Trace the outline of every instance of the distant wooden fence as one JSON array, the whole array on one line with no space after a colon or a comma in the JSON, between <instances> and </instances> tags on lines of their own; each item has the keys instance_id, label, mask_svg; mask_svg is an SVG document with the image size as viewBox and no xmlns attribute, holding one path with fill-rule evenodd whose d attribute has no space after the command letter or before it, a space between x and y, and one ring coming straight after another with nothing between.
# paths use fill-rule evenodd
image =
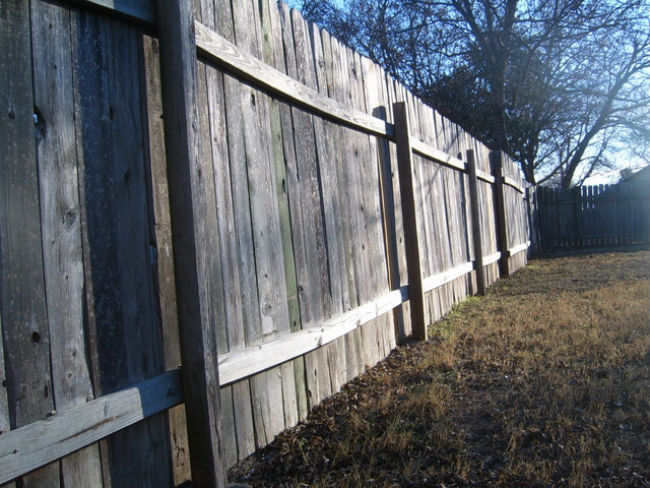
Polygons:
<instances>
[{"instance_id":1,"label":"distant wooden fence","mask_svg":"<svg viewBox=\"0 0 650 488\"><path fill-rule=\"evenodd\" d=\"M542 247L546 249L617 245L650 242L650 180L623 182L618 184L585 186L568 189L538 188L540 219L540 228Z\"/></svg>"},{"instance_id":2,"label":"distant wooden fence","mask_svg":"<svg viewBox=\"0 0 650 488\"><path fill-rule=\"evenodd\" d=\"M6 0L0 5L0 96L7 113L0 117L1 232L0 484L20 477L29 486L173 486L192 478L193 486L223 486L225 468L270 442L276 434L304 419L310 409L381 359L409 335L426 339L426 325L442 317L455 303L526 264L530 235L531 199L513 162L473 139L417 99L374 64L303 20L299 13L270 1L203 0L194 2L137 2Z\"/></svg>"}]
</instances>

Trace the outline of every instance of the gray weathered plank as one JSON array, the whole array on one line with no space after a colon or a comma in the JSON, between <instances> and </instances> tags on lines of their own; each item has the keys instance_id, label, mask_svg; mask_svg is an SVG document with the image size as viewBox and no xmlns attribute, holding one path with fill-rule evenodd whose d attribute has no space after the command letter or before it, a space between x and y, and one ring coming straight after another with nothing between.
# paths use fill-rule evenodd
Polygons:
<instances>
[{"instance_id":1,"label":"gray weathered plank","mask_svg":"<svg viewBox=\"0 0 650 488\"><path fill-rule=\"evenodd\" d=\"M392 291L339 316L327 320L314 327L302 330L263 344L248 348L243 351L226 354L219 356L219 366L223 384L227 384L268 369L319 348L355 330L394 308L402 303L408 296L405 289Z\"/></svg>"},{"instance_id":2,"label":"gray weathered plank","mask_svg":"<svg viewBox=\"0 0 650 488\"><path fill-rule=\"evenodd\" d=\"M288 213L283 221L281 216L281 226L287 248L285 255L285 279L290 320L290 331L295 332L302 328L302 323L299 282L305 276L299 272L300 263L304 263L306 257L305 250L295 238L300 232L297 228L302 229L302 209L294 207L299 201L297 192L300 190L294 186L297 173L297 159L294 138L294 122L291 107L285 103L280 103L280 120L282 131L282 141L283 159L276 167L276 184L278 188L278 198L280 202L286 201ZM296 66L292 32L289 23L288 9L281 16L280 5L276 6L272 1L268 0L275 67L284 73L296 76ZM305 380L305 358L299 357L293 361L295 398L298 418L301 420L307 417L308 410L307 387ZM286 398L290 408L285 413L287 427L293 411L290 398ZM289 240L293 242L289 253ZM292 388L287 385L288 395ZM280 206L282 213L283 202ZM284 3L281 8L286 9Z\"/></svg>"},{"instance_id":3,"label":"gray weathered plank","mask_svg":"<svg viewBox=\"0 0 650 488\"><path fill-rule=\"evenodd\" d=\"M52 379L56 410L65 410L94 398L87 358L83 325L84 301L84 279L81 242L80 213L75 135L71 29L69 12L60 7L39 2L32 5L32 43L39 48L34 51L34 102L46 126L37 139L43 255L49 328ZM91 485L100 486L102 482L99 449L93 445L61 460L61 475L64 486L70 487Z\"/></svg>"},{"instance_id":4,"label":"gray weathered plank","mask_svg":"<svg viewBox=\"0 0 650 488\"><path fill-rule=\"evenodd\" d=\"M143 39L147 105L147 119L152 197L154 213L154 230L156 249L157 278L164 350L164 364L166 371L180 366L181 362L180 341L179 337L173 259L173 247L167 176L162 105L162 94L160 90L159 40L146 35ZM174 484L178 485L190 479L189 449L184 404L170 408L167 413L170 445L173 454L172 461Z\"/></svg>"},{"instance_id":5,"label":"gray weathered plank","mask_svg":"<svg viewBox=\"0 0 650 488\"><path fill-rule=\"evenodd\" d=\"M322 136L319 142L328 149L324 152L319 149L319 161L320 179L323 197L323 209L328 261L327 265L331 296L330 315L334 316L344 312L344 296L347 292L347 283L343 240L341 224L341 195L339 191L337 177L337 166L342 160L339 144L341 128L327 121L322 121ZM321 32L316 24L310 24L310 34L314 56L314 66L319 93L325 96L330 96L334 73L330 35L325 31ZM343 378L344 350L345 346L344 339L340 338L325 347L326 361L322 366L327 367L330 384L329 394L338 392L345 382Z\"/></svg>"},{"instance_id":6,"label":"gray weathered plank","mask_svg":"<svg viewBox=\"0 0 650 488\"><path fill-rule=\"evenodd\" d=\"M256 337L259 326L258 300L255 279L255 266L254 251L250 236L252 232L248 191L236 191L232 189L248 187L244 144L228 144L229 140L243 140L242 108L240 102L240 83L234 77L223 74L223 97L219 89L220 76L215 68L206 66L206 90L210 123L213 173L215 180L216 203L218 211L218 232L220 244L223 292L226 320L225 324L229 350L242 350L246 345L246 340ZM238 459L243 459L255 450L255 437L250 385L249 380L232 385L232 396L237 452ZM200 1L202 19L208 26L217 28L219 33L233 42L235 35L230 1Z\"/></svg>"},{"instance_id":7,"label":"gray weathered plank","mask_svg":"<svg viewBox=\"0 0 650 488\"><path fill-rule=\"evenodd\" d=\"M44 129L42 117L35 126L32 84L32 52L29 3L21 0L11 0L2 4L0 19L0 97L5 112L0 119L0 139L3 149L0 153L0 194L3 198L0 203L1 275L2 330L4 346L5 385L8 402L10 426L15 428L43 418L54 408L50 370L49 335L47 316L38 194L38 174L34 134ZM45 486L59 486L59 465L52 465L24 479L24 483Z\"/></svg>"},{"instance_id":8,"label":"gray weathered plank","mask_svg":"<svg viewBox=\"0 0 650 488\"><path fill-rule=\"evenodd\" d=\"M75 452L125 428L177 404L182 401L181 373L177 369L154 377L125 389L52 414L46 418L0 435L0 483L4 483L46 464Z\"/></svg>"},{"instance_id":9,"label":"gray weathered plank","mask_svg":"<svg viewBox=\"0 0 650 488\"><path fill-rule=\"evenodd\" d=\"M244 347L244 334L241 318L242 314L239 293L239 276L237 270L236 242L232 222L231 185L229 174L227 141L225 137L225 105L222 73L200 61L197 65L197 79L199 107L201 160L206 180L211 232L215 232L219 247L210 251L211 269L215 269L216 278L210 282L210 295L214 297L214 321L216 327L218 352L223 353L232 348ZM247 435L251 437L250 444L254 446L253 437L252 416L248 418L242 417L248 410L240 407L242 403L250 405L250 392L246 397L247 388L242 388L243 399L238 398L239 389L230 386L220 389L222 405L222 432L224 463L226 468L238 461L237 423L242 424L239 430L244 431L248 426ZM215 6L213 1L195 2L195 18L214 29L228 25L232 32L232 20L218 24L215 14ZM209 184L212 177L214 188Z\"/></svg>"},{"instance_id":10,"label":"gray weathered plank","mask_svg":"<svg viewBox=\"0 0 650 488\"><path fill-rule=\"evenodd\" d=\"M393 131L392 126L358 110L352 110L328 98L321 95L315 90L294 79L279 72L225 39L201 23L197 22L196 27L196 40L200 55L209 59L223 66L232 72L262 87L285 97L298 104L350 126L378 135L392 136Z\"/></svg>"},{"instance_id":11,"label":"gray weathered plank","mask_svg":"<svg viewBox=\"0 0 650 488\"><path fill-rule=\"evenodd\" d=\"M242 106L244 117L246 149L255 259L262 341L272 340L280 334L289 332L289 322L282 242L276 188L268 98L262 92L242 86ZM284 416L282 396L282 371L279 369L263 373L251 379L251 390L254 397L258 397L260 409L256 418L256 427L259 448L269 442L284 429ZM258 59L262 58L263 46L258 2L253 0L241 4L240 8L233 9L234 24L238 46L245 49Z\"/></svg>"},{"instance_id":12,"label":"gray weathered plank","mask_svg":"<svg viewBox=\"0 0 650 488\"><path fill-rule=\"evenodd\" d=\"M101 379L94 382L95 394L110 392L164 371L162 336L158 313L155 277L152 265L150 183L145 155L147 146L145 84L142 75L144 62L141 31L123 23L104 19L94 14L79 12L79 30L87 24L96 24L96 29L82 30L77 37L78 64L78 78L85 77L79 86L80 121L77 138L82 145L85 189L85 214L91 206L95 212L89 221L87 232L94 232L88 251L91 257L85 283L93 279L94 292L95 324L99 339L93 346L99 355L98 373ZM143 486L171 483L171 455L165 418L158 415L118 433L109 440L109 456L105 464L113 485L134 482ZM99 112L89 109L88 104L98 103ZM90 45L82 45L90 37ZM105 243L101 238L107 234L108 238ZM92 261L94 252L99 258Z\"/></svg>"},{"instance_id":13,"label":"gray weathered plank","mask_svg":"<svg viewBox=\"0 0 650 488\"><path fill-rule=\"evenodd\" d=\"M321 163L327 164L327 149L322 119L309 116L307 129L313 141L312 145L315 152L310 160L305 161L308 166L304 166L308 178L306 182L310 188L309 200L305 203L310 206L310 218L314 224L316 244L315 254L317 268L310 271L310 286L312 290L312 319L321 320L331 314L332 301L328 265L326 223L324 219L325 206L320 169ZM316 91L318 86L314 64L314 51L307 23L295 8L290 12L298 80ZM331 394L331 384L326 350L319 349L305 356L306 373L309 403L312 408ZM302 170L299 161L298 171ZM310 319L303 315L303 319ZM298 128L294 126L296 133Z\"/></svg>"},{"instance_id":14,"label":"gray weathered plank","mask_svg":"<svg viewBox=\"0 0 650 488\"><path fill-rule=\"evenodd\" d=\"M343 253L340 263L344 273L342 277L342 292L343 310L349 310L358 304L358 294L356 282L355 261L355 246L353 240L353 224L354 206L350 197L350 189L351 181L348 175L350 168L347 161L352 151L351 132L343 127L339 127L338 137L339 143L335 154L337 186L340 194L339 203L340 214L338 222L341 241L341 249ZM345 103L347 99L345 67L347 62L347 54L344 47L336 38L330 36L330 46L332 62L332 73L329 94L340 103ZM340 369L336 375L336 381L348 382L358 374L359 369L356 345L358 334L353 333L345 336L342 340L341 352L339 364Z\"/></svg>"},{"instance_id":15,"label":"gray weathered plank","mask_svg":"<svg viewBox=\"0 0 650 488\"><path fill-rule=\"evenodd\" d=\"M323 190L329 213L326 217L326 230L329 248L328 252L330 259L328 265L330 277L332 284L332 313L336 314L346 310L349 295L347 271L347 258L345 252L345 242L344 225L342 218L344 202L340 191L338 178L339 174L339 167L343 164L344 156L344 150L340 142L345 129L333 123L325 122L326 135L329 146L329 161L322 165L323 183L327 188ZM334 98L336 69L332 49L332 42L331 37L327 31L323 30L311 37L321 41L322 63L316 63L319 92ZM327 346L327 356L332 394L338 392L346 381L346 371L345 338L341 337ZM336 240L335 246L330 244L330 240ZM312 30L317 31L317 26L313 25Z\"/></svg>"},{"instance_id":16,"label":"gray weathered plank","mask_svg":"<svg viewBox=\"0 0 650 488\"><path fill-rule=\"evenodd\" d=\"M437 162L462 171L466 171L466 165L463 161L444 152L416 138L412 138L411 142L413 151L419 155Z\"/></svg>"},{"instance_id":17,"label":"gray weathered plank","mask_svg":"<svg viewBox=\"0 0 650 488\"><path fill-rule=\"evenodd\" d=\"M287 178L284 155L284 132L291 138L293 129L291 122L289 109L286 105L282 106L278 100L270 99L269 106L272 152L275 175L275 188L278 205L278 212L284 267L288 322L278 324L280 333L285 334L294 331L301 322L299 307L294 253L291 232L291 224L286 182ZM278 6L269 0L265 0L260 3L261 36L263 60L281 72L286 72ZM304 384L301 380L304 376L297 368L304 367L304 359L300 358L292 364L282 364L281 369L284 421L285 427L291 427L298 423L299 417L296 379L304 391ZM283 126L283 115L285 122Z\"/></svg>"}]
</instances>

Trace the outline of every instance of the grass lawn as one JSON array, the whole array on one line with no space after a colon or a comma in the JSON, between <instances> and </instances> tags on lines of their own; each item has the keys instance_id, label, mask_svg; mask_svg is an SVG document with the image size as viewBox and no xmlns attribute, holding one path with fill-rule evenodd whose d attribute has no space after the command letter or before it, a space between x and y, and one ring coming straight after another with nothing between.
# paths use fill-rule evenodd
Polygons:
<instances>
[{"instance_id":1,"label":"grass lawn","mask_svg":"<svg viewBox=\"0 0 650 488\"><path fill-rule=\"evenodd\" d=\"M432 487L485 486L650 487L650 251L636 248L609 252L563 254L531 261L528 267L490 287L487 297L466 299L445 319L431 326L431 341L399 347L388 358L313 411L306 422L278 436L270 446L231 469L230 480L254 487Z\"/></svg>"}]
</instances>

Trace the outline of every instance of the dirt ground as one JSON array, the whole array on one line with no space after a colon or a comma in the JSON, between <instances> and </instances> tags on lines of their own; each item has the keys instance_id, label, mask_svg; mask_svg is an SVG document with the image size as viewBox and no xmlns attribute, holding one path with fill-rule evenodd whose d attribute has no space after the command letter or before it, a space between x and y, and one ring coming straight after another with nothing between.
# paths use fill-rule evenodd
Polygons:
<instances>
[{"instance_id":1,"label":"dirt ground","mask_svg":"<svg viewBox=\"0 0 650 488\"><path fill-rule=\"evenodd\" d=\"M490 287L487 297L467 299L443 320L431 326L431 341L398 347L388 358L313 410L306 422L278 436L270 446L231 469L229 480L253 487L590 487L650 487L650 253L648 249L630 248L596 252L580 252L551 255L531 261L528 267Z\"/></svg>"}]
</instances>

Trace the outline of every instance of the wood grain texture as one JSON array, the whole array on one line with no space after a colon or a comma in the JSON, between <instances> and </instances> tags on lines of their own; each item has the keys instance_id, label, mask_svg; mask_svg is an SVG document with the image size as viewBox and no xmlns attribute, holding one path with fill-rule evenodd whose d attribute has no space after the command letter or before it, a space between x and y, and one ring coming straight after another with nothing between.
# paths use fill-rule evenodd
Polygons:
<instances>
[{"instance_id":1,"label":"wood grain texture","mask_svg":"<svg viewBox=\"0 0 650 488\"><path fill-rule=\"evenodd\" d=\"M319 348L341 337L400 305L408 296L406 289L393 291L352 310L322 323L317 326L294 333L282 338L249 348L243 351L220 356L218 361L223 385L228 384L285 362Z\"/></svg>"},{"instance_id":2,"label":"wood grain texture","mask_svg":"<svg viewBox=\"0 0 650 488\"><path fill-rule=\"evenodd\" d=\"M431 146L416 138L412 138L411 143L413 151L419 155L437 162L462 171L466 171L466 164L461 160Z\"/></svg>"},{"instance_id":3,"label":"wood grain texture","mask_svg":"<svg viewBox=\"0 0 650 488\"><path fill-rule=\"evenodd\" d=\"M297 329L301 321L298 297L295 261L291 231L291 227L284 149L284 131L291 137L292 129L289 108L275 99L269 99L269 107L272 153L275 175L275 188L278 205L278 214L284 265L284 277L288 317L287 322L278 324L278 329L281 334L289 333ZM269 0L265 0L260 3L260 19L261 27L262 55L265 62L282 72L286 72L278 7ZM300 358L291 364L282 364L281 369L284 424L286 428L295 425L299 419L297 392L305 387L301 380L300 363L304 366L304 359ZM283 125L283 114L286 121Z\"/></svg>"},{"instance_id":4,"label":"wood grain texture","mask_svg":"<svg viewBox=\"0 0 650 488\"><path fill-rule=\"evenodd\" d=\"M339 201L340 205L339 225L342 242L341 248L344 254L341 260L341 268L346 271L342 278L342 292L343 310L349 310L358 305L359 301L357 286L356 258L357 252L357 247L354 242L355 228L356 224L352 217L355 213L354 200L351 189L354 180L349 177L349 173L354 170L347 164L349 156L353 153L352 132L340 126L338 150L335 152L337 185L340 193ZM330 45L332 61L332 73L330 85L330 96L334 97L339 103L347 103L348 97L346 68L347 64L347 53L344 46L334 37L330 37ZM360 335L354 332L342 338L341 353L339 357L339 370L335 375L335 381L347 382L358 374L359 368L358 343Z\"/></svg>"},{"instance_id":5,"label":"wood grain texture","mask_svg":"<svg viewBox=\"0 0 650 488\"><path fill-rule=\"evenodd\" d=\"M262 92L242 86L242 108L244 116L245 136L251 214L261 328L261 342L267 341L289 331L289 317L287 304L283 253L276 190L275 173L268 99ZM266 446L284 427L284 417L282 395L282 370L276 369L251 378L251 391L254 397L254 406L258 447ZM258 1L242 2L241 8L232 9L238 46L244 48L258 59L262 58L263 45L261 39Z\"/></svg>"},{"instance_id":6,"label":"wood grain texture","mask_svg":"<svg viewBox=\"0 0 650 488\"><path fill-rule=\"evenodd\" d=\"M143 39L144 63L146 86L147 123L149 146L150 173L152 192L155 243L157 279L164 349L164 366L167 371L181 366L181 357L176 298L173 256L173 247L167 176L161 89L160 83L159 46L157 39L145 35ZM167 415L174 482L175 486L191 479L185 406L181 404L168 410Z\"/></svg>"},{"instance_id":7,"label":"wood grain texture","mask_svg":"<svg viewBox=\"0 0 650 488\"><path fill-rule=\"evenodd\" d=\"M26 79L26 90L15 90L26 102L20 115L28 164L19 170L35 191L19 201L38 195L33 231L24 242L37 242L44 262L29 265L41 271L41 293L57 306L43 310L45 329L69 330L70 344L87 343L88 357L76 356L67 367L64 341L40 339L57 354L43 363L52 370L51 387L79 401L111 392L185 361L191 383L189 404L200 403L192 434L210 446L208 455L191 448L208 473L193 482L211 484L223 469L271 441L277 432L305 417L307 410L388 354L398 337L421 333L427 321L436 320L467 294L480 269L485 287L499 276L499 254L515 269L525 263L529 213L514 164L504 160L503 185L507 246L497 246L493 177L489 173L486 147L420 101L376 66L281 4L264 1L194 0L195 23L182 5L160 2L159 10L182 9L183 16L169 15L172 29L160 28L163 39L183 48L180 56L163 54L163 83L159 82L157 40L142 35L142 27L153 33L149 2L76 1L90 10L34 0L32 21L22 13L27 29L17 38L38 43L38 57L19 59L2 52L20 71L0 79ZM166 415L155 415L100 442L103 484L110 486L134 481L140 486L163 486L189 479L181 406ZM393 102L406 103L410 190L399 181ZM82 484L75 454L51 469L67 485ZM477 215L470 218L470 179L462 154L474 151ZM638 218L603 200L609 188L593 190L607 216L618 212L622 223ZM404 230L409 211L402 204L411 192L416 239ZM407 266L410 238L418 251L419 278ZM0 430L12 409L11 382L5 408L0 391ZM476 257L470 225L477 221L482 240ZM0 123L0 138L14 132L11 115ZM60 382L66 369L78 371L75 386ZM183 358L178 347L177 313L183 321ZM576 204L559 226L567 230L576 219ZM6 281L7 238L3 230L3 295ZM176 147L165 145L164 130L176 132ZM7 312L3 306L1 320L7 353ZM392 326L391 312L401 306L405 315ZM592 238L594 242L615 242L609 227L606 235ZM218 383L217 370L222 366L227 384ZM170 76L170 64L188 76ZM34 151L34 104L38 151ZM10 373L11 358L5 353L5 369ZM70 281L56 287L64 275Z\"/></svg>"},{"instance_id":8,"label":"wood grain texture","mask_svg":"<svg viewBox=\"0 0 650 488\"><path fill-rule=\"evenodd\" d=\"M248 191L234 191L248 187L244 144L229 144L228 141L243 141L243 115L240 100L240 84L235 78L219 71L211 66L205 65L205 79L199 79L199 90L204 82L206 87L207 110L201 110L201 122L209 124L211 154L213 170L216 205L218 210L218 233L221 252L221 263L224 305L226 322L223 326L229 342L218 348L230 350L240 350L246 347L246 341L255 338L259 327L258 297L254 278L255 268L254 248L250 237L252 233L249 196ZM236 453L231 453L232 438L225 443L226 463L235 458L242 459L255 451L255 434L252 408L250 383L247 379L232 385L232 412L234 419L224 417L225 422L234 422ZM208 26L215 28L229 40L234 41L235 34L230 1L201 1L197 13ZM219 92L223 83L223 95Z\"/></svg>"},{"instance_id":9,"label":"wood grain texture","mask_svg":"<svg viewBox=\"0 0 650 488\"><path fill-rule=\"evenodd\" d=\"M297 155L294 137L294 121L292 108L287 103L280 103L280 120L282 132L282 142L283 158L280 165L276 166L276 183L278 187L279 202L286 200L288 222L281 223L287 248L285 255L285 271L288 303L290 318L290 331L295 332L302 328L301 292L300 281L304 279L304 270L298 270L306 257L305 250L295 238L298 234L296 226L302 228L302 210L295 207L298 201L297 188L293 187L297 173ZM288 75L296 76L296 65L293 41L286 5L281 5L268 0L274 59L276 68ZM295 398L298 418L301 420L307 417L308 410L307 387L305 377L305 357L300 357L293 361ZM289 407L285 412L285 417L289 418L293 413L291 399L287 398ZM293 243L289 252L288 240ZM286 391L291 392L291 387L287 385Z\"/></svg>"},{"instance_id":10,"label":"wood grain texture","mask_svg":"<svg viewBox=\"0 0 650 488\"><path fill-rule=\"evenodd\" d=\"M0 139L3 149L0 153L0 180L2 200L0 204L1 276L2 329L4 350L5 385L8 403L8 415L11 428L17 428L43 418L54 408L50 370L49 333L46 304L41 222L38 199L39 188L35 136L44 127L41 123L35 126L33 91L32 52L29 3L24 1L13 0L2 4L0 20L0 97L5 111L0 118ZM60 474L56 463L24 478L24 484L38 486L58 486Z\"/></svg>"},{"instance_id":11,"label":"wood grain texture","mask_svg":"<svg viewBox=\"0 0 650 488\"><path fill-rule=\"evenodd\" d=\"M307 138L313 140L313 152L301 167L299 160L298 171L307 176L304 182L309 190L305 204L310 207L308 217L312 223L316 247L311 251L316 268L310 270L309 286L312 293L310 299L312 310L311 320L320 321L332 313L332 298L331 293L325 215L325 196L323 191L321 170L322 164L329 164L327 143L322 120L316 117L309 116L305 119L309 133ZM291 9L290 14L296 64L296 72L299 81L312 89L317 90L318 85L314 63L314 48L307 23L296 9ZM308 396L310 409L332 394L326 351L319 349L306 355L305 360ZM303 320L310 320L309 316L303 315Z\"/></svg>"},{"instance_id":12,"label":"wood grain texture","mask_svg":"<svg viewBox=\"0 0 650 488\"><path fill-rule=\"evenodd\" d=\"M349 299L348 280L348 262L345 251L346 243L344 229L345 224L342 220L345 196L339 191L339 170L345 158L344 148L340 142L346 129L326 121L324 125L329 149L329 160L321 164L324 197L328 211L326 215L326 232L328 243L329 266L332 291L332 313L337 314L345 310ZM317 26L312 25L314 49L322 51L321 62L316 64L319 92L334 99L336 70L331 37L327 31L318 31ZM346 382L346 369L345 338L341 337L329 344L326 350L332 394L338 392ZM321 44L320 49L316 44L317 39Z\"/></svg>"},{"instance_id":13,"label":"wood grain texture","mask_svg":"<svg viewBox=\"0 0 650 488\"><path fill-rule=\"evenodd\" d=\"M144 124L146 113L144 81L141 76L143 63L142 38L137 30L120 23L103 19L93 13L79 12L76 18L74 58L76 91L77 153L82 184L79 189L82 213L85 282L88 320L87 337L92 362L93 382L96 395L109 393L164 370L161 329L158 321L156 284L152 266L150 188L146 158L147 139ZM155 416L110 438L101 450L105 484L135 480L143 486L170 483L170 453L165 422L163 416Z\"/></svg>"},{"instance_id":14,"label":"wood grain texture","mask_svg":"<svg viewBox=\"0 0 650 488\"><path fill-rule=\"evenodd\" d=\"M255 57L242 50L202 24L197 21L196 28L196 40L200 55L217 63L233 73L257 84L262 87L287 98L293 102L350 126L378 135L393 135L392 127L381 121L360 111L352 110L335 102L331 99L319 95L317 91L294 79L283 74L267 65Z\"/></svg>"},{"instance_id":15,"label":"wood grain texture","mask_svg":"<svg viewBox=\"0 0 650 488\"><path fill-rule=\"evenodd\" d=\"M40 200L43 237L43 254L49 327L51 332L50 345L53 390L56 410L65 410L93 399L93 393L86 351L83 323L84 303L84 279L81 240L79 188L75 136L72 52L70 13L62 8L42 3L33 3L31 15L33 24L32 35L33 44L41 47L34 55L34 101L47 128L37 140L37 155L39 163ZM71 455L61 461L61 474L63 485L69 487L90 485L99 486L102 482L98 446L92 446Z\"/></svg>"},{"instance_id":16,"label":"wood grain texture","mask_svg":"<svg viewBox=\"0 0 650 488\"><path fill-rule=\"evenodd\" d=\"M389 141L385 138L376 137L372 139L377 168L377 178L374 191L369 188L379 225L375 225L375 236L373 240L374 264L381 272L376 282L375 292L398 289L399 285L399 269L397 265L397 249L394 230L394 196L392 188L387 188L392 181L389 176L390 170L390 156ZM362 58L363 89L366 99L366 110L374 116L386 119L386 92L380 67L367 58ZM377 360L385 359L395 345L395 329L402 320L402 311L400 306L394 310L392 314L382 317L377 323ZM390 253L388 241L392 241L393 255L389 260ZM384 206L386 198L391 202ZM391 280L391 272L394 276Z\"/></svg>"},{"instance_id":17,"label":"wood grain texture","mask_svg":"<svg viewBox=\"0 0 650 488\"><path fill-rule=\"evenodd\" d=\"M75 452L125 428L181 402L182 398L181 376L180 371L176 370L152 378L128 388L52 414L46 418L3 434L0 438L0 483L4 483L60 458Z\"/></svg>"},{"instance_id":18,"label":"wood grain texture","mask_svg":"<svg viewBox=\"0 0 650 488\"><path fill-rule=\"evenodd\" d=\"M422 285L422 276L420 264L420 252L418 244L418 233L412 171L412 163L408 115L406 111L406 104L402 102L393 103L397 144L397 152L405 242L409 288L410 313L414 336L422 340L426 340L427 334L424 313L424 301Z\"/></svg>"},{"instance_id":19,"label":"wood grain texture","mask_svg":"<svg viewBox=\"0 0 650 488\"><path fill-rule=\"evenodd\" d=\"M206 189L200 172L198 127L197 80L196 57L192 43L194 23L192 5L172 2L157 2L157 18L160 31L161 73L165 119L165 139L167 156L168 166L170 199L174 226L174 256L176 271L176 286L181 334L181 345L183 364L183 385L186 407L193 484L200 486L225 486L225 475L220 450L220 401L218 372L216 362L216 339L210 319L209 301L203 284L211 280L204 258L208 231L202 219L206 212Z\"/></svg>"},{"instance_id":20,"label":"wood grain texture","mask_svg":"<svg viewBox=\"0 0 650 488\"><path fill-rule=\"evenodd\" d=\"M474 268L474 262L467 262L446 271L427 277L423 279L423 292L426 293L455 280L471 272Z\"/></svg>"},{"instance_id":21,"label":"wood grain texture","mask_svg":"<svg viewBox=\"0 0 650 488\"><path fill-rule=\"evenodd\" d=\"M371 292L374 297L389 290L388 272L384 242L383 223L379 177L379 150L380 138L368 136L368 151L363 172L365 177L364 188L366 219L371 274L370 276ZM359 86L365 105L364 110L370 114L381 105L380 96L380 90L376 80L375 65L369 58L359 56ZM372 322L364 341L370 353L370 366L373 366L387 355L385 348L385 333L387 328L392 329L392 316L383 316Z\"/></svg>"},{"instance_id":22,"label":"wood grain texture","mask_svg":"<svg viewBox=\"0 0 650 488\"><path fill-rule=\"evenodd\" d=\"M351 214L350 234L354 265L356 288L356 299L360 305L367 299L372 298L372 285L367 281L371 274L371 251L368 235L368 210L365 181L368 176L366 166L367 156L370 149L368 135L354 131L349 133L350 151L347 157L356 164L350 166L347 173ZM360 85L360 78L359 55L347 46L341 44L341 50L346 53L341 64L344 76L344 98L349 106L362 110L365 105ZM365 343L368 339L362 330L355 330L350 336L350 353L353 359L354 369L360 374L366 370L371 361L369 348Z\"/></svg>"},{"instance_id":23,"label":"wood grain texture","mask_svg":"<svg viewBox=\"0 0 650 488\"><path fill-rule=\"evenodd\" d=\"M340 139L340 127L324 119L321 126L322 137L318 138L320 180L322 192L324 227L326 241L329 287L331 299L329 305L329 316L336 316L344 311L344 295L347 291L347 284L343 239L341 229L341 195L338 189L337 165L342 161L341 149L337 143ZM333 88L334 69L330 37L326 31L322 31L314 24L309 24L309 30L313 53L315 77L319 93L328 97ZM344 339L340 338L328 344L324 349L325 357L321 364L329 371L326 377L330 383L325 393L333 394L339 391L345 382L342 374L344 370L341 366L344 360Z\"/></svg>"},{"instance_id":24,"label":"wood grain texture","mask_svg":"<svg viewBox=\"0 0 650 488\"><path fill-rule=\"evenodd\" d=\"M403 220L401 216L401 192L399 184L399 174L397 166L397 153L395 144L389 144L391 159L391 174L392 184L395 194L394 198L395 212L395 231L397 243L397 255L399 270L400 282L400 286L407 284L407 275L404 240L403 225ZM407 336L411 335L410 304L407 302L402 305L402 324L397 323L396 338L397 344L403 344ZM396 89L396 83L387 73L383 73L384 81L386 86L387 98L387 110L388 120L394 121L393 107L393 103L398 101L398 93Z\"/></svg>"}]
</instances>

